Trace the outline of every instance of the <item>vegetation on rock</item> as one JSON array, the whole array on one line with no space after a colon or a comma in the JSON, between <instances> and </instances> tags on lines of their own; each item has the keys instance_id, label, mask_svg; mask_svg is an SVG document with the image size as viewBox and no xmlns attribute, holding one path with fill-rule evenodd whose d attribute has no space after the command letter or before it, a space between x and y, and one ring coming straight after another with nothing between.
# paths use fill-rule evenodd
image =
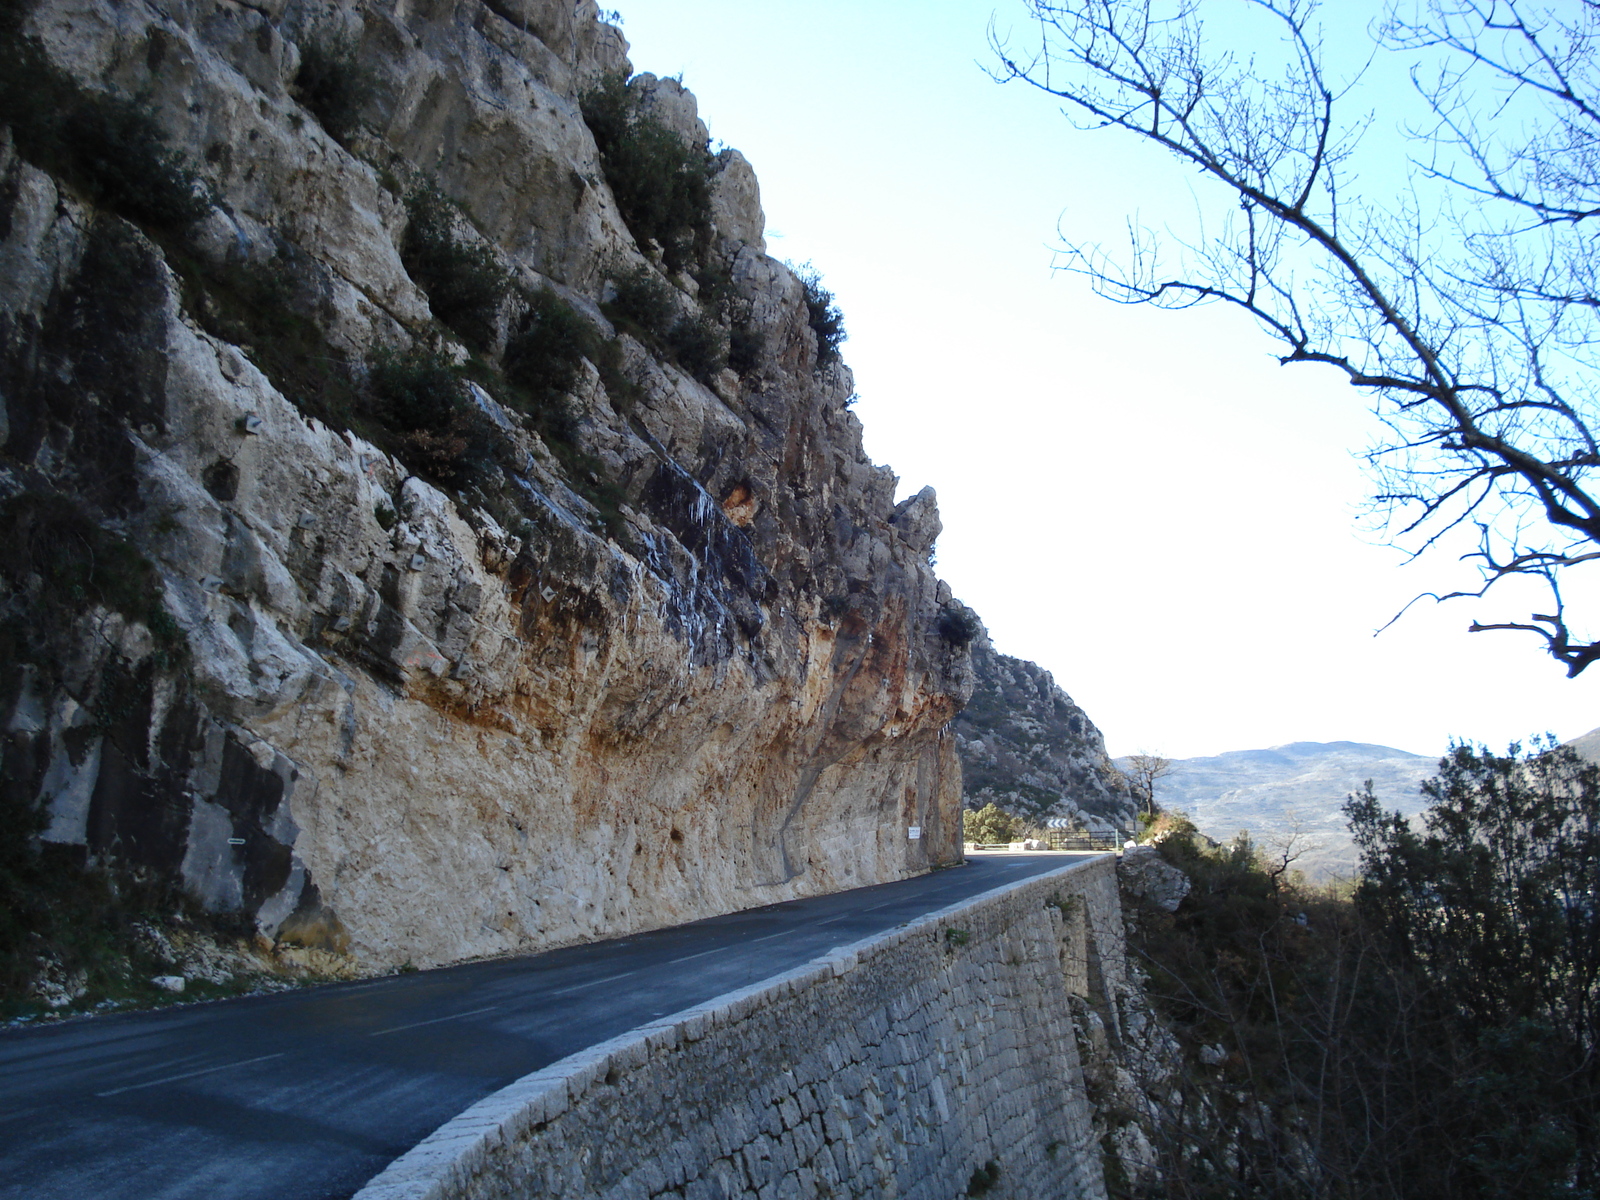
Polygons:
<instances>
[{"instance_id":1,"label":"vegetation on rock","mask_svg":"<svg viewBox=\"0 0 1600 1200\"><path fill-rule=\"evenodd\" d=\"M294 80L294 92L302 104L310 110L330 136L345 145L359 129L361 109L376 95L376 78L357 56L356 47L348 38L333 37L325 39L311 38L300 43L300 64Z\"/></svg>"},{"instance_id":2,"label":"vegetation on rock","mask_svg":"<svg viewBox=\"0 0 1600 1200\"><path fill-rule=\"evenodd\" d=\"M833 293L822 284L820 272L808 262L792 269L804 288L809 325L817 337L818 348L817 359L819 367L839 360L841 344L847 339L842 312L835 301Z\"/></svg>"},{"instance_id":3,"label":"vegetation on rock","mask_svg":"<svg viewBox=\"0 0 1600 1200\"><path fill-rule=\"evenodd\" d=\"M1348 810L1363 852L1363 880L1356 889L1310 889L1292 872L1292 852L1266 855L1244 835L1219 846L1201 837L1181 815L1162 814L1155 826L1160 853L1190 876L1194 886L1175 913L1135 908L1130 938L1149 975L1148 991L1194 1057L1184 1099L1155 1122L1165 1195L1437 1198L1442 1199L1593 1197L1600 1182L1600 910L1600 768L1543 745L1502 755L1458 745L1426 788L1432 804L1418 833L1398 814L1384 814L1370 792L1354 797Z\"/></svg>"},{"instance_id":4,"label":"vegetation on rock","mask_svg":"<svg viewBox=\"0 0 1600 1200\"><path fill-rule=\"evenodd\" d=\"M699 268L710 254L712 234L710 185L715 163L706 145L687 142L641 106L639 97L623 76L614 74L603 77L581 97L582 112L599 150L602 168L622 216L639 244L657 243L668 271L677 272Z\"/></svg>"},{"instance_id":5,"label":"vegetation on rock","mask_svg":"<svg viewBox=\"0 0 1600 1200\"><path fill-rule=\"evenodd\" d=\"M457 228L462 217L456 205L433 183L424 183L408 192L405 201L409 221L401 245L401 259L407 271L427 295L433 314L473 350L486 351L494 341L499 312L509 290L509 278L489 247L468 241Z\"/></svg>"},{"instance_id":6,"label":"vegetation on rock","mask_svg":"<svg viewBox=\"0 0 1600 1200\"><path fill-rule=\"evenodd\" d=\"M54 66L36 41L20 33L26 5L10 3L0 13L0 125L9 126L19 152L27 160L67 181L89 200L137 221L158 227L182 227L207 213L211 202L196 173L179 154L171 150L146 104L87 89Z\"/></svg>"},{"instance_id":7,"label":"vegetation on rock","mask_svg":"<svg viewBox=\"0 0 1600 1200\"><path fill-rule=\"evenodd\" d=\"M619 274L615 282L615 296L604 306L606 314L657 352L672 358L703 382L708 382L726 365L728 354L728 335L714 317L701 308L683 314L675 289L648 266L641 264Z\"/></svg>"}]
</instances>

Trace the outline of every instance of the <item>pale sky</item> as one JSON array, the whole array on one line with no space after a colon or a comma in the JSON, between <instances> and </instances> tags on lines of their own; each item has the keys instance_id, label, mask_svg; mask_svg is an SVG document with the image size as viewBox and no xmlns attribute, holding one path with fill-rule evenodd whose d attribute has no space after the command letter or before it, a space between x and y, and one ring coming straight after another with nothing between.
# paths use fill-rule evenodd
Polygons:
<instances>
[{"instance_id":1,"label":"pale sky","mask_svg":"<svg viewBox=\"0 0 1600 1200\"><path fill-rule=\"evenodd\" d=\"M760 179L771 255L816 265L844 311L868 453L899 474L901 495L934 485L944 521L937 569L984 620L998 649L1045 666L1103 730L1113 755L1145 750L1182 758L1303 740L1376 742L1423 754L1442 753L1450 736L1503 744L1546 729L1568 739L1600 725L1600 666L1572 681L1530 635L1466 633L1471 620L1525 616L1528 608L1469 601L1418 605L1379 638L1372 635L1416 594L1469 580L1448 555L1411 564L1361 532L1357 518L1368 485L1354 456L1378 431L1360 394L1314 366L1278 367L1271 343L1242 317L1216 309L1171 313L1117 306L1094 296L1083 279L1051 271L1060 240L1115 240L1130 217L1158 224L1191 201L1191 178L1124 133L1077 133L1044 95L986 77L988 21L1026 33L1021 4L951 0L618 0L635 70L684 77L715 140L744 152Z\"/></svg>"}]
</instances>

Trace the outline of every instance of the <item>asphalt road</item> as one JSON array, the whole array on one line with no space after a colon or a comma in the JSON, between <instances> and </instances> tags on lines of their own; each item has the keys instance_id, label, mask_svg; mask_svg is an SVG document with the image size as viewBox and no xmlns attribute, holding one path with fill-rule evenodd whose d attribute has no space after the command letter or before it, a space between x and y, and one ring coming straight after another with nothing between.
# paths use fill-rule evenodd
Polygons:
<instances>
[{"instance_id":1,"label":"asphalt road","mask_svg":"<svg viewBox=\"0 0 1600 1200\"><path fill-rule=\"evenodd\" d=\"M332 1200L350 1196L387 1164L472 1103L529 1072L649 1021L788 970L828 951L997 886L1066 865L1065 855L1007 855L976 858L965 867L894 883L753 909L644 934L539 954L299 991L0 1031L0 1198L7 1200Z\"/></svg>"}]
</instances>

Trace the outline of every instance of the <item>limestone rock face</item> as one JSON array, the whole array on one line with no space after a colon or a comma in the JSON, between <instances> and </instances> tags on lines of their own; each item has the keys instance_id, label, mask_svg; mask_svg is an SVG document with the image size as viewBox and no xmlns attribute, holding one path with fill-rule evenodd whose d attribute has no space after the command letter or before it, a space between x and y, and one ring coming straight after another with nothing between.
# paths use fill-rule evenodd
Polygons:
<instances>
[{"instance_id":1,"label":"limestone rock face","mask_svg":"<svg viewBox=\"0 0 1600 1200\"><path fill-rule=\"evenodd\" d=\"M976 691L953 725L963 768L966 807L977 809L992 802L1011 813L1039 820L1055 817L1069 818L1096 832L1111 833L1133 817L1136 807L1126 776L1108 759L1101 733L1081 708L1056 684L1051 674L1033 663L994 652L986 633L979 632L971 646Z\"/></svg>"},{"instance_id":2,"label":"limestone rock face","mask_svg":"<svg viewBox=\"0 0 1600 1200\"><path fill-rule=\"evenodd\" d=\"M169 873L213 910L246 913L265 935L377 967L528 950L905 876L960 859L960 768L949 724L973 689L968 650L939 630L944 591L928 563L939 520L930 493L897 511L894 475L865 458L846 368L819 364L800 283L763 251L759 191L744 159L724 153L712 203L717 247L754 359L701 380L600 314L618 272L651 264L620 215L577 100L589 80L627 68L625 41L586 2L427 0L422 4L67 0L35 7L26 32L89 92L147 97L163 133L212 194L210 213L181 229L139 228L21 153L8 134L0 145L0 492L8 518L40 534L23 560L0 563L0 615L31 650L0 664L1 788L46 810L47 838L100 860ZM425 179L459 204L461 234L525 289L556 293L612 347L608 361L581 364L565 441L471 382L472 429L495 447L470 486L418 467L450 440L379 443L362 391L370 364L413 348L468 362L404 263L406 185ZM339 37L370 82L357 133L336 142L300 102L294 80L307 45ZM55 528L151 564L149 595L135 602L107 583L63 605L41 547ZM308 326L347 367L353 416L337 420L308 400L308 352L274 358L267 344ZM674 127L704 137L691 94L652 79L647 100ZM226 278L282 319L214 312L209 278ZM520 311L507 301L476 368L487 382Z\"/></svg>"},{"instance_id":3,"label":"limestone rock face","mask_svg":"<svg viewBox=\"0 0 1600 1200\"><path fill-rule=\"evenodd\" d=\"M1167 913L1175 912L1193 886L1186 873L1165 860L1154 845L1142 845L1126 850L1119 861L1119 878L1122 889L1136 903L1131 906L1136 912L1140 904L1148 905Z\"/></svg>"}]
</instances>

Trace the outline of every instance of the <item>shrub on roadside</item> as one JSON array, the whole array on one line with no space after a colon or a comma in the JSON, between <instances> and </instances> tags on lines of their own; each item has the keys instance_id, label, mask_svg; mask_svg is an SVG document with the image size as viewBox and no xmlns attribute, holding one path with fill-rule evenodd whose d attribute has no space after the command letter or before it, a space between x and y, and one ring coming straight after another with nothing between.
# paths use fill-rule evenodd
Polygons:
<instances>
[{"instance_id":1,"label":"shrub on roadside","mask_svg":"<svg viewBox=\"0 0 1600 1200\"><path fill-rule=\"evenodd\" d=\"M963 809L963 841L987 844L1007 843L1015 839L1017 822L1014 817L991 802L977 810Z\"/></svg>"}]
</instances>

